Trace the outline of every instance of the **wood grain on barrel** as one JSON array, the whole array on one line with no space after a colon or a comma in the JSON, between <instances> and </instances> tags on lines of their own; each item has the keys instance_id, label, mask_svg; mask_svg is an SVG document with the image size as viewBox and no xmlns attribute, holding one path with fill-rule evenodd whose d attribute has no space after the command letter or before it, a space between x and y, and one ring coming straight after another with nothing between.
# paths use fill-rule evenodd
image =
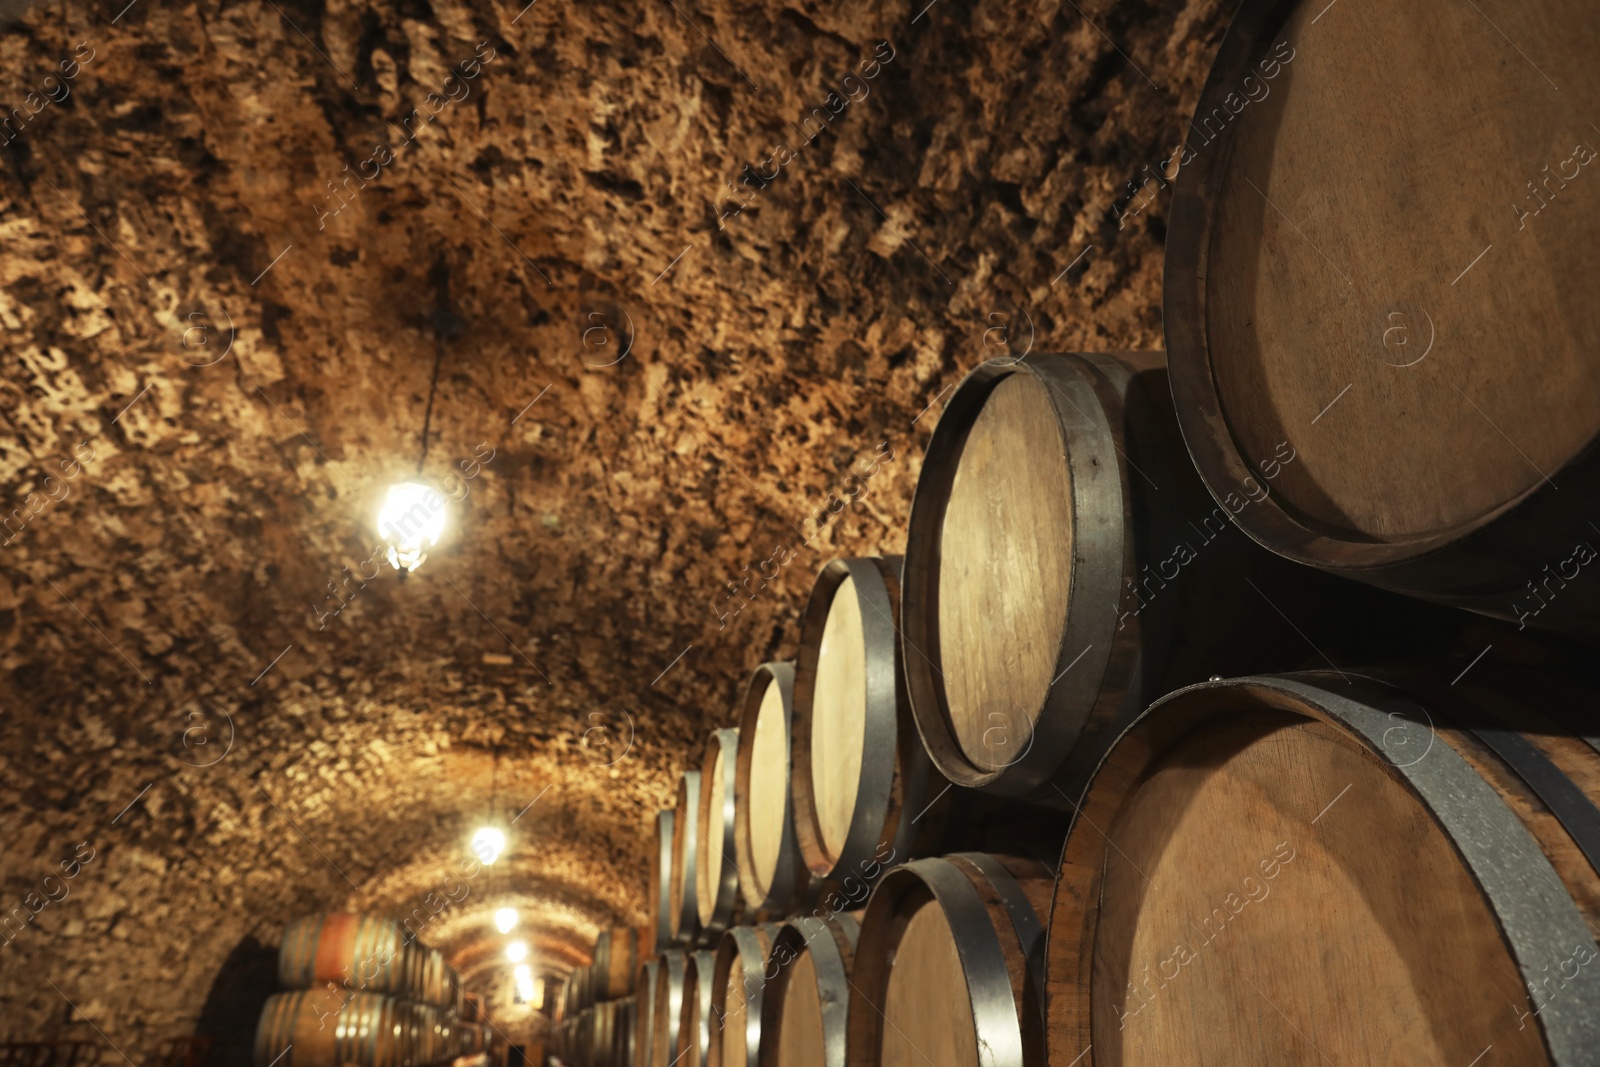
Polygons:
<instances>
[{"instance_id":1,"label":"wood grain on barrel","mask_svg":"<svg viewBox=\"0 0 1600 1067\"><path fill-rule=\"evenodd\" d=\"M699 814L700 822L699 845L696 869L696 902L701 926L710 926L722 882L723 867L733 859L724 842L729 835L728 775L734 769L726 765L718 741L714 736L709 743L707 759L701 771L703 795Z\"/></svg>"},{"instance_id":2,"label":"wood grain on barrel","mask_svg":"<svg viewBox=\"0 0 1600 1067\"><path fill-rule=\"evenodd\" d=\"M959 745L974 764L994 770L1016 756L1015 739L1028 731L1043 704L1053 678L1065 623L1071 576L1073 516L1065 447L1046 385L1029 374L1012 374L996 385L967 435L942 519L938 584L938 656L951 723Z\"/></svg>"},{"instance_id":3,"label":"wood grain on barrel","mask_svg":"<svg viewBox=\"0 0 1600 1067\"><path fill-rule=\"evenodd\" d=\"M815 686L811 706L811 771L816 814L826 849L836 855L843 849L855 811L861 776L866 709L866 660L861 607L853 579L846 576L834 591L818 652Z\"/></svg>"},{"instance_id":4,"label":"wood grain on barrel","mask_svg":"<svg viewBox=\"0 0 1600 1067\"><path fill-rule=\"evenodd\" d=\"M750 844L755 870L747 872L763 891L770 889L773 874L785 836L788 807L790 767L788 717L780 687L772 682L762 697L752 747L750 785L747 803L749 814Z\"/></svg>"},{"instance_id":5,"label":"wood grain on barrel","mask_svg":"<svg viewBox=\"0 0 1600 1067\"><path fill-rule=\"evenodd\" d=\"M1297 455L1275 484L1292 508L1334 529L1395 541L1443 531L1485 516L1552 475L1600 430L1600 365L1594 358L1600 315L1589 281L1600 267L1600 174L1574 160L1575 146L1600 147L1588 104L1600 83L1592 57L1600 43L1600 25L1587 10L1559 0L1506 6L1487 16L1473 5L1348 0L1322 18L1323 3L1300 3L1284 28L1259 47L1262 58L1291 56L1265 99L1210 124L1207 134L1231 123L1231 144L1201 149L1229 153L1226 175L1218 186L1205 296L1208 340L1223 414L1249 466L1271 461L1280 442L1291 441Z\"/></svg>"},{"instance_id":6,"label":"wood grain on barrel","mask_svg":"<svg viewBox=\"0 0 1600 1067\"><path fill-rule=\"evenodd\" d=\"M878 1067L924 1067L931 1061L943 1067L980 1067L970 995L949 923L936 901L929 898L906 919L897 945L881 1010L885 1021Z\"/></svg>"},{"instance_id":7,"label":"wood grain on barrel","mask_svg":"<svg viewBox=\"0 0 1600 1067\"><path fill-rule=\"evenodd\" d=\"M786 983L781 1007L779 1028L777 1034L764 1034L763 1041L776 1041L776 1056L772 1067L819 1067L825 1063L822 1006L814 962L810 952L801 952L789 966L791 971ZM828 937L827 932L821 932L817 936Z\"/></svg>"},{"instance_id":8,"label":"wood grain on barrel","mask_svg":"<svg viewBox=\"0 0 1600 1067\"><path fill-rule=\"evenodd\" d=\"M1209 1062L1264 1063L1317 1060L1459 1067L1493 1044L1498 1062L1544 1063L1536 1030L1520 1027L1505 992L1517 993L1516 965L1503 948L1494 918L1427 811L1363 751L1326 726L1273 723L1225 728L1193 741L1143 783L1108 834L1118 844L1103 884L1094 981L1109 994L1097 1002L1094 1027L1101 1050L1129 1067ZM1343 790L1342 798L1313 825L1309 822ZM1313 953L1285 951L1293 943L1316 946Z\"/></svg>"}]
</instances>

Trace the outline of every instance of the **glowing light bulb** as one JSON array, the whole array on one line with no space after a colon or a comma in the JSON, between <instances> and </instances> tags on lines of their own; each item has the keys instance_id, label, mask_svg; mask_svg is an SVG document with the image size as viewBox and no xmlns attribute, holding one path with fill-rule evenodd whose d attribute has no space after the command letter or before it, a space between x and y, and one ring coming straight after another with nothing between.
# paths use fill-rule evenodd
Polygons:
<instances>
[{"instance_id":1,"label":"glowing light bulb","mask_svg":"<svg viewBox=\"0 0 1600 1067\"><path fill-rule=\"evenodd\" d=\"M405 482L391 486L377 517L376 530L388 545L387 560L398 570L409 572L416 570L425 559L427 550L438 543L446 523L446 501L443 495L431 486L415 482Z\"/></svg>"},{"instance_id":2,"label":"glowing light bulb","mask_svg":"<svg viewBox=\"0 0 1600 1067\"><path fill-rule=\"evenodd\" d=\"M513 908L507 907L496 910L494 917L494 922L497 929L501 934L506 934L516 927L519 916L517 910Z\"/></svg>"},{"instance_id":3,"label":"glowing light bulb","mask_svg":"<svg viewBox=\"0 0 1600 1067\"><path fill-rule=\"evenodd\" d=\"M524 963L516 966L514 970L514 976L518 983L531 982L532 976L531 965Z\"/></svg>"},{"instance_id":4,"label":"glowing light bulb","mask_svg":"<svg viewBox=\"0 0 1600 1067\"><path fill-rule=\"evenodd\" d=\"M493 865L504 851L506 844L505 834L496 827L483 827L476 831L472 837L471 849L483 865Z\"/></svg>"},{"instance_id":5,"label":"glowing light bulb","mask_svg":"<svg viewBox=\"0 0 1600 1067\"><path fill-rule=\"evenodd\" d=\"M507 945L506 950L506 958L513 963L521 963L527 959L528 953L527 945L521 941L514 941Z\"/></svg>"}]
</instances>

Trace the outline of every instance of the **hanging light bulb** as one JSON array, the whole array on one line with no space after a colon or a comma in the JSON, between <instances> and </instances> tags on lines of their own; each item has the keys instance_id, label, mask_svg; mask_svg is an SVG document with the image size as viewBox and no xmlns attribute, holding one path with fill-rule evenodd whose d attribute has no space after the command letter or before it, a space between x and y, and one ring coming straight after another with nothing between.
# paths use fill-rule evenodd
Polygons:
<instances>
[{"instance_id":1,"label":"hanging light bulb","mask_svg":"<svg viewBox=\"0 0 1600 1067\"><path fill-rule=\"evenodd\" d=\"M527 959L528 951L526 943L520 940L511 942L506 948L506 958L514 964L523 962Z\"/></svg>"},{"instance_id":2,"label":"hanging light bulb","mask_svg":"<svg viewBox=\"0 0 1600 1067\"><path fill-rule=\"evenodd\" d=\"M493 865L504 851L506 844L505 834L496 827L488 826L476 830L471 841L471 849L483 865Z\"/></svg>"},{"instance_id":3,"label":"hanging light bulb","mask_svg":"<svg viewBox=\"0 0 1600 1067\"><path fill-rule=\"evenodd\" d=\"M427 550L438 543L446 523L446 499L436 488L419 482L405 482L392 485L377 517L377 531L387 544L387 560L398 570L408 573L417 569L426 558Z\"/></svg>"},{"instance_id":4,"label":"hanging light bulb","mask_svg":"<svg viewBox=\"0 0 1600 1067\"><path fill-rule=\"evenodd\" d=\"M532 978L532 974L531 965L524 963L516 966L514 970L514 976L519 984L525 981L531 982Z\"/></svg>"},{"instance_id":5,"label":"hanging light bulb","mask_svg":"<svg viewBox=\"0 0 1600 1067\"><path fill-rule=\"evenodd\" d=\"M497 929L501 934L506 934L516 927L519 916L516 908L506 907L497 910L494 916L494 922Z\"/></svg>"}]
</instances>

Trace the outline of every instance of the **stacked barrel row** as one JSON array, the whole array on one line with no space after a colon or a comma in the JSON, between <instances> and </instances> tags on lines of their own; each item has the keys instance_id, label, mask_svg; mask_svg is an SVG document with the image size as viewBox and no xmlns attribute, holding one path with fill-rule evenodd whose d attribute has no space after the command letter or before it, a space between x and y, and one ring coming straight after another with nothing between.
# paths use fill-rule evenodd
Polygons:
<instances>
[{"instance_id":1,"label":"stacked barrel row","mask_svg":"<svg viewBox=\"0 0 1600 1067\"><path fill-rule=\"evenodd\" d=\"M634 1029L634 1009L633 986L639 962L639 932L633 928L616 928L600 932L592 951L590 964L572 971L564 987L552 1051L562 1062L585 1067L625 1067L632 1062L632 1041Z\"/></svg>"},{"instance_id":2,"label":"stacked barrel row","mask_svg":"<svg viewBox=\"0 0 1600 1067\"><path fill-rule=\"evenodd\" d=\"M256 1066L309 1067L427 1067L486 1049L489 1029L475 1001L466 1000L457 977L438 951L427 947L390 919L357 913L329 913L295 920L286 928L278 957L278 981L289 990L268 998L258 1025L255 1047Z\"/></svg>"},{"instance_id":3,"label":"stacked barrel row","mask_svg":"<svg viewBox=\"0 0 1600 1067\"><path fill-rule=\"evenodd\" d=\"M828 562L801 610L795 659L759 665L654 820L631 1064L647 1067L938 1067L1247 1063L1592 1064L1600 1030L1600 753L1591 645L1599 635L1600 305L1586 292L1600 263L1600 216L1567 190L1597 151L1580 141L1510 215L1485 215L1485 190L1588 126L1579 104L1556 104L1531 71L1505 59L1504 40L1538 40L1587 88L1600 15L1565 0L1534 0L1485 35L1476 14L1439 5L1245 1L1224 41L1185 146L1147 185L1179 175L1168 231L1166 353L1036 354L982 364L955 387L928 442L905 532L905 554ZM1484 149L1429 170L1411 134L1451 126L1470 113ZM1374 43L1369 17L1403 24ZM1532 216L1573 208L1558 226ZM1383 122L1402 101L1407 123Z\"/></svg>"}]
</instances>

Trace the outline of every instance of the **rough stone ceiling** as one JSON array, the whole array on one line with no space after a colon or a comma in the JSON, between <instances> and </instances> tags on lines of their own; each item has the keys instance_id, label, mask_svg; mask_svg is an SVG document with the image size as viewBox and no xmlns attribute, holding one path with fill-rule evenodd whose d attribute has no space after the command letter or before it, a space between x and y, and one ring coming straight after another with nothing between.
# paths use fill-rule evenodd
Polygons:
<instances>
[{"instance_id":1,"label":"rough stone ceiling","mask_svg":"<svg viewBox=\"0 0 1600 1067\"><path fill-rule=\"evenodd\" d=\"M514 4L441 0L136 3L46 4L0 35L0 89L22 120L0 134L1 484L13 519L0 563L0 647L7 686L0 753L7 909L88 840L97 857L0 955L0 996L14 1038L54 1034L71 999L122 1046L193 1030L225 960L303 911L350 907L407 915L454 875L475 824L517 814L511 854L424 933L485 989L497 980L492 908L519 902L540 960L558 973L580 963L597 928L642 920L648 820L758 661L792 655L796 608L828 557L898 550L923 443L945 389L980 359L1024 350L1158 348L1163 197L1120 228L1110 205L1177 143L1225 18L1213 3L758 3ZM404 583L386 567L333 616L329 588L371 557L373 513L387 484L415 470L435 356L441 361L425 474L482 457L445 544ZM850 95L813 145L791 125ZM776 177L758 191L732 192L745 164Z\"/></svg>"}]
</instances>

